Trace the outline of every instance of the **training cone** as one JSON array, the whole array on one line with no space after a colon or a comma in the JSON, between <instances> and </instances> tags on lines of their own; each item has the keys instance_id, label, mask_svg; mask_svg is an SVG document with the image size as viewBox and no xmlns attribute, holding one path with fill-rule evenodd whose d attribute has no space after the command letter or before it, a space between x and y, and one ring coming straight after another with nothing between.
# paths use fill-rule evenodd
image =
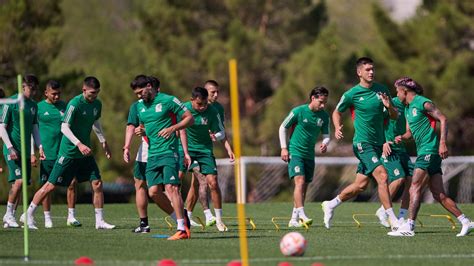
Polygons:
<instances>
[{"instance_id":1,"label":"training cone","mask_svg":"<svg viewBox=\"0 0 474 266\"><path fill-rule=\"evenodd\" d=\"M162 259L164 260L160 260L157 264L157 266L177 266L176 262L173 261L175 260L169 259Z\"/></svg>"},{"instance_id":2,"label":"training cone","mask_svg":"<svg viewBox=\"0 0 474 266\"><path fill-rule=\"evenodd\" d=\"M289 262L281 262L277 265L280 266L292 266L294 265Z\"/></svg>"},{"instance_id":3,"label":"training cone","mask_svg":"<svg viewBox=\"0 0 474 266\"><path fill-rule=\"evenodd\" d=\"M86 256L82 256L75 260L75 265L94 265L94 261L90 258Z\"/></svg>"},{"instance_id":4,"label":"training cone","mask_svg":"<svg viewBox=\"0 0 474 266\"><path fill-rule=\"evenodd\" d=\"M235 260L230 262L226 265L229 266L241 266L242 265L240 261Z\"/></svg>"}]
</instances>

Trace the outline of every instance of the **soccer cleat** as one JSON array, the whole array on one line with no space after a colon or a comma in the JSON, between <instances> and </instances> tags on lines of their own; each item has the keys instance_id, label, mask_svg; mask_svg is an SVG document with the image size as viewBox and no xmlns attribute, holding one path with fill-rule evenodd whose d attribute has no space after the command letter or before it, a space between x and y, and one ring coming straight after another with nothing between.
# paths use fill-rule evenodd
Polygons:
<instances>
[{"instance_id":1,"label":"soccer cleat","mask_svg":"<svg viewBox=\"0 0 474 266\"><path fill-rule=\"evenodd\" d=\"M212 226L216 224L216 219L213 215L208 221L206 218L206 227L208 227Z\"/></svg>"},{"instance_id":2,"label":"soccer cleat","mask_svg":"<svg viewBox=\"0 0 474 266\"><path fill-rule=\"evenodd\" d=\"M216 226L218 230L218 231L223 232L229 231L228 230L228 229L226 225L222 222L218 222L217 224L216 222Z\"/></svg>"},{"instance_id":3,"label":"soccer cleat","mask_svg":"<svg viewBox=\"0 0 474 266\"><path fill-rule=\"evenodd\" d=\"M376 216L377 216L381 225L387 228L390 228L390 224L388 220L388 216L383 208L379 208L376 212Z\"/></svg>"},{"instance_id":4,"label":"soccer cleat","mask_svg":"<svg viewBox=\"0 0 474 266\"><path fill-rule=\"evenodd\" d=\"M169 238L166 239L168 240L180 240L187 239L189 238L187 232L185 231L178 230L174 235L169 237Z\"/></svg>"},{"instance_id":5,"label":"soccer cleat","mask_svg":"<svg viewBox=\"0 0 474 266\"><path fill-rule=\"evenodd\" d=\"M409 223L405 223L401 225L396 229L395 228L397 227L392 226L392 229L393 231L386 233L390 236L405 237L412 237L415 235L414 228Z\"/></svg>"},{"instance_id":6,"label":"soccer cleat","mask_svg":"<svg viewBox=\"0 0 474 266\"><path fill-rule=\"evenodd\" d=\"M198 223L191 219L190 220L191 227L201 227L201 224Z\"/></svg>"},{"instance_id":7,"label":"soccer cleat","mask_svg":"<svg viewBox=\"0 0 474 266\"><path fill-rule=\"evenodd\" d=\"M68 219L67 222L67 226L76 227L81 227L82 225L79 221L74 218L70 219Z\"/></svg>"},{"instance_id":8,"label":"soccer cleat","mask_svg":"<svg viewBox=\"0 0 474 266\"><path fill-rule=\"evenodd\" d=\"M462 228L460 232L455 236L460 237L465 236L469 234L474 228L474 222L470 222L468 223L462 224Z\"/></svg>"},{"instance_id":9,"label":"soccer cleat","mask_svg":"<svg viewBox=\"0 0 474 266\"><path fill-rule=\"evenodd\" d=\"M45 219L44 224L45 228L53 228L53 224L51 219Z\"/></svg>"},{"instance_id":10,"label":"soccer cleat","mask_svg":"<svg viewBox=\"0 0 474 266\"><path fill-rule=\"evenodd\" d=\"M104 221L100 221L102 222L96 223L96 229L103 229L108 230L113 229L117 226L109 224Z\"/></svg>"},{"instance_id":11,"label":"soccer cleat","mask_svg":"<svg viewBox=\"0 0 474 266\"><path fill-rule=\"evenodd\" d=\"M324 201L321 205L324 215L323 221L326 228L329 229L331 225L331 219L332 221L333 213L334 209L329 207L328 205L329 201Z\"/></svg>"},{"instance_id":12,"label":"soccer cleat","mask_svg":"<svg viewBox=\"0 0 474 266\"><path fill-rule=\"evenodd\" d=\"M299 228L303 227L303 224L295 220L290 220L288 224L288 227L291 228Z\"/></svg>"},{"instance_id":13,"label":"soccer cleat","mask_svg":"<svg viewBox=\"0 0 474 266\"><path fill-rule=\"evenodd\" d=\"M3 222L4 228L17 228L21 227L19 225L16 221L15 217L11 215L5 214L5 216L3 218Z\"/></svg>"},{"instance_id":14,"label":"soccer cleat","mask_svg":"<svg viewBox=\"0 0 474 266\"><path fill-rule=\"evenodd\" d=\"M312 226L313 221L314 220L309 218L305 219L302 219L301 217L300 222L301 223L309 227L311 224Z\"/></svg>"},{"instance_id":15,"label":"soccer cleat","mask_svg":"<svg viewBox=\"0 0 474 266\"><path fill-rule=\"evenodd\" d=\"M149 226L143 226L145 227L139 226L133 230L132 231L132 232L137 233L150 233L151 230Z\"/></svg>"},{"instance_id":16,"label":"soccer cleat","mask_svg":"<svg viewBox=\"0 0 474 266\"><path fill-rule=\"evenodd\" d=\"M33 216L28 216L28 221L27 225L28 229L38 230L37 229L39 228L36 225L36 223ZM25 226L25 213L23 213L20 217L20 222L24 224Z\"/></svg>"},{"instance_id":17,"label":"soccer cleat","mask_svg":"<svg viewBox=\"0 0 474 266\"><path fill-rule=\"evenodd\" d=\"M190 220L188 216L187 210L185 208L184 211L184 224L186 235L187 233L187 238L191 238L191 230L190 232L191 225Z\"/></svg>"}]
</instances>

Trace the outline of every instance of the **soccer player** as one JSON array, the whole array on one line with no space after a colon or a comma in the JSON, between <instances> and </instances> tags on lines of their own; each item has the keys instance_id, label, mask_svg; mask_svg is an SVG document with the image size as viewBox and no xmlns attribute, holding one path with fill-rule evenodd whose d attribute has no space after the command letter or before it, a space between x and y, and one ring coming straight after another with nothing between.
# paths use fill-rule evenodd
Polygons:
<instances>
[{"instance_id":1,"label":"soccer player","mask_svg":"<svg viewBox=\"0 0 474 266\"><path fill-rule=\"evenodd\" d=\"M388 178L387 173L380 159L382 152L382 146L385 141L384 136L384 119L387 113L383 111L388 109L388 113L391 119L397 119L398 113L392 104L388 89L384 86L374 82L374 63L372 59L365 57L357 59L356 68L360 83L344 93L334 111L332 116L335 129L335 137L339 140L344 137L342 130L342 113L350 108L353 118L355 131L353 141L353 150L355 155L360 161L358 167L355 181L344 189L340 194L330 201L323 201L322 206L324 214L324 223L326 228L330 228L334 210L338 206L343 202L349 200L365 190L369 182L369 177L373 177L378 185L378 194L381 202L388 216L392 227L396 227L397 223L397 218L393 211L387 181Z\"/></svg>"},{"instance_id":2,"label":"soccer player","mask_svg":"<svg viewBox=\"0 0 474 266\"><path fill-rule=\"evenodd\" d=\"M22 187L21 150L20 124L19 113L19 103L9 105L9 104L3 105L2 115L0 119L0 135L4 143L3 152L9 172L8 181L11 185L9 192L6 212L3 218L4 227L9 228L18 228L19 226L15 218L14 214ZM37 91L39 82L36 76L32 75L26 75L23 79L22 84L24 103L24 116L25 136L29 136L24 139L28 156L31 154L31 140L30 136L33 135L35 141L39 146L40 158L44 159L45 157L41 143L38 126L37 113L38 108L36 103L32 99ZM27 163L27 181L30 185L31 164ZM10 98L19 98L16 94Z\"/></svg>"},{"instance_id":3,"label":"soccer player","mask_svg":"<svg viewBox=\"0 0 474 266\"><path fill-rule=\"evenodd\" d=\"M192 212L196 203L198 198L202 206L204 213L206 221L206 226L211 226L216 223L216 219L213 215L209 207L208 196L208 189L207 182L205 182L205 177L199 172L199 168L192 168L193 172L191 184L190 189L187 196L187 206L188 214L190 218L192 224L193 224L192 217ZM204 87L208 92L208 99L209 105L214 107L217 110L223 126L225 127L225 114L224 107L218 102L219 90L219 84L214 80L208 80L204 83ZM231 162L235 161L235 156L232 150L232 148L226 136L225 135L223 142ZM200 182L196 181L196 177L202 181ZM197 189L198 193L195 193ZM195 225L199 225L197 224L194 222Z\"/></svg>"},{"instance_id":4,"label":"soccer player","mask_svg":"<svg viewBox=\"0 0 474 266\"><path fill-rule=\"evenodd\" d=\"M178 143L176 135L176 131L183 129L194 122L192 115L176 97L162 93L152 86L151 82L137 84L138 88L143 88L142 97L137 106L139 120L144 126L146 134L149 140L148 160L145 174L147 182L149 196L156 201L158 194L165 190L170 200L177 218L177 232L167 240L177 240L190 238L190 233L189 228L185 223L183 203L179 189L181 183L178 174ZM186 146L184 149L186 165L190 159ZM176 117L180 118L178 123L176 123Z\"/></svg>"},{"instance_id":5,"label":"soccer player","mask_svg":"<svg viewBox=\"0 0 474 266\"><path fill-rule=\"evenodd\" d=\"M44 185L47 181L50 175L57 157L62 136L61 129L61 122L66 109L66 103L60 100L61 92L61 87L60 83L54 80L47 81L45 92L45 99L38 104L38 119L41 141L46 158L45 160L40 160L40 186ZM76 179L73 180L67 190L68 213L67 222L68 226L78 227L82 225L75 217L75 199L76 201L75 189ZM52 228L53 226L50 213L51 207L51 193L42 201L45 221L45 228Z\"/></svg>"},{"instance_id":6,"label":"soccer player","mask_svg":"<svg viewBox=\"0 0 474 266\"><path fill-rule=\"evenodd\" d=\"M76 176L78 182L83 182L90 181L93 192L93 204L95 208L95 229L112 229L116 227L104 221L103 214L104 197L103 193L101 176L95 160L92 154L90 134L93 129L103 147L107 159L111 159L111 153L103 133L102 127L99 121L102 109L102 103L97 98L100 91L100 83L97 78L90 76L84 79L82 90L82 94L76 96L67 105L66 112L61 125L61 131L63 134L61 141L57 160L56 160L48 180L35 194L32 201L27 210L28 220L27 226L31 229L37 229L34 217L34 213L38 205L54 190L57 185L69 186L74 176ZM24 221L24 213L19 221Z\"/></svg>"},{"instance_id":7,"label":"soccer player","mask_svg":"<svg viewBox=\"0 0 474 266\"><path fill-rule=\"evenodd\" d=\"M394 83L397 90L397 96L406 107L405 112L407 124L407 130L405 134L396 137L396 142L407 140L413 137L417 150L417 158L410 188L410 193L409 216L407 222L401 225L397 231L389 232L388 235L395 236L414 236L415 222L420 206L421 194L426 178L433 196L444 208L455 216L462 225L461 231L456 236L467 236L474 227L474 223L462 213L453 200L447 196L444 190L443 183L441 166L442 160L448 158L448 149L446 144L448 131L447 119L445 115L435 106L431 100L423 96L423 88L411 78L400 78ZM436 122L440 122L440 137L436 132Z\"/></svg>"},{"instance_id":8,"label":"soccer player","mask_svg":"<svg viewBox=\"0 0 474 266\"><path fill-rule=\"evenodd\" d=\"M316 87L311 90L309 97L310 102L296 107L292 109L279 128L279 135L281 150L281 157L283 161L288 162L288 170L290 179L293 179L295 184L293 193L294 205L291 217L288 227L302 227L304 224L308 226L312 224L313 220L307 217L304 210L304 202L308 184L312 181L315 167L315 146L318 136L322 134L323 140L320 146L320 152L325 153L330 140L329 133L329 115L324 109L328 99L328 90L324 87ZM293 127L293 132L290 137L289 146L287 143L288 129Z\"/></svg>"},{"instance_id":9,"label":"soccer player","mask_svg":"<svg viewBox=\"0 0 474 266\"><path fill-rule=\"evenodd\" d=\"M184 104L186 108L190 110L195 122L192 126L186 128L187 141L189 153L191 161L195 161L199 164L200 172L204 175L207 186L209 186L211 197L216 216L216 226L218 230L222 232L228 230L222 220L222 202L221 193L218 182L217 173L217 168L213 151L213 141L222 141L225 137L225 131L221 121L217 110L213 107L209 105L208 98L208 91L202 87L197 87L192 90L191 101Z\"/></svg>"},{"instance_id":10,"label":"soccer player","mask_svg":"<svg viewBox=\"0 0 474 266\"><path fill-rule=\"evenodd\" d=\"M148 150L149 146L147 137L142 135L143 128L140 125L137 106L141 100L143 91L147 84L151 82L154 89L158 91L160 90L160 83L157 78L149 77L143 75L139 75L131 82L130 86L133 91L139 100L133 103L130 108L125 135L125 143L123 149L123 158L126 163L130 162L130 148L132 137L137 128L137 135L141 137L141 142L136 157L133 170L136 193L136 205L140 220L139 226L131 231L135 233L149 233L151 230L149 225L147 212L148 200L148 196L145 173L148 156ZM154 200L165 212L169 214L175 219L175 214L173 213L173 209L169 200L163 192L160 189L154 196ZM142 88L138 85L141 84Z\"/></svg>"}]
</instances>

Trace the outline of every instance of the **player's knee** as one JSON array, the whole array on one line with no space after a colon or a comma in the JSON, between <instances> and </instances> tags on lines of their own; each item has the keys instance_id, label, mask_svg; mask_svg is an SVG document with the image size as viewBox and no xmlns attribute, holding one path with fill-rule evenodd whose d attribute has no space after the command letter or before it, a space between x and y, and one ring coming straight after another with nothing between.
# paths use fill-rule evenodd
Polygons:
<instances>
[{"instance_id":1,"label":"player's knee","mask_svg":"<svg viewBox=\"0 0 474 266\"><path fill-rule=\"evenodd\" d=\"M95 180L91 182L93 190L96 191L102 191L102 181L100 180Z\"/></svg>"},{"instance_id":2,"label":"player's knee","mask_svg":"<svg viewBox=\"0 0 474 266\"><path fill-rule=\"evenodd\" d=\"M215 179L213 180L212 180L209 182L208 183L209 188L211 191L215 191L215 190L219 189L218 183L216 179Z\"/></svg>"}]
</instances>

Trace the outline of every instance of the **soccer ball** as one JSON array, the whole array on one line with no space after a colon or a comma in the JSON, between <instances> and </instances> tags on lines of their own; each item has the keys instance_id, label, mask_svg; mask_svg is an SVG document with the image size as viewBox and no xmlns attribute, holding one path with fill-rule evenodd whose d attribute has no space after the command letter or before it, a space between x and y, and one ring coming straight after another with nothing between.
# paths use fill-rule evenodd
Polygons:
<instances>
[{"instance_id":1,"label":"soccer ball","mask_svg":"<svg viewBox=\"0 0 474 266\"><path fill-rule=\"evenodd\" d=\"M282 254L286 256L301 256L303 255L305 251L307 246L307 242L303 236L303 235L297 232L290 232L283 236L283 237L280 242L280 249Z\"/></svg>"}]
</instances>

